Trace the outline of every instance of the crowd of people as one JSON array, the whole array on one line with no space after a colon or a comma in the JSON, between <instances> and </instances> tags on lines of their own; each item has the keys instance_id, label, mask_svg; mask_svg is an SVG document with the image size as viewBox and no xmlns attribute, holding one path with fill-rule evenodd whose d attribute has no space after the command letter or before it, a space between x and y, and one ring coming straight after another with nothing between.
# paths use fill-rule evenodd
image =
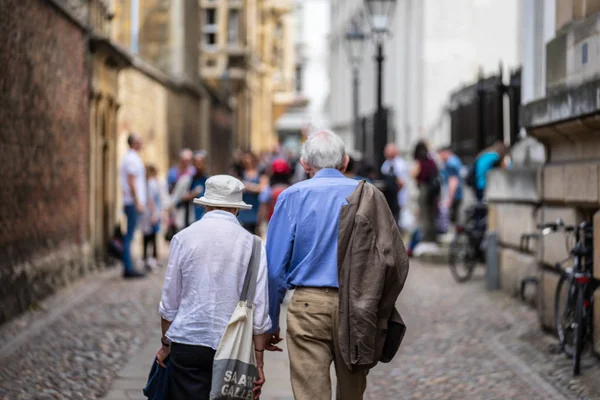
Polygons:
<instances>
[{"instance_id":1,"label":"crowd of people","mask_svg":"<svg viewBox=\"0 0 600 400\"><path fill-rule=\"evenodd\" d=\"M450 225L459 223L461 206L465 195L466 185L471 188L477 201L483 201L487 184L487 172L494 168L505 168L510 163L507 156L508 150L502 142L497 142L480 152L471 166L465 166L449 145L445 146L436 151L432 151L423 139L416 144L412 154L414 162L411 169L394 144L388 144L385 149L385 161L380 169L386 183L384 190L391 210L397 218L400 228L412 234L408 248L409 256L418 251L426 252L437 249L438 236L448 232ZM418 190L417 205L418 216L416 226L412 222L413 218L409 206L409 179L413 179Z\"/></svg>"},{"instance_id":2,"label":"crowd of people","mask_svg":"<svg viewBox=\"0 0 600 400\"><path fill-rule=\"evenodd\" d=\"M507 166L507 148L500 141L480 152L469 170L448 145L433 152L423 139L414 146L412 163L404 159L396 145L391 143L386 146L384 152L385 160L378 172L372 165L357 157L349 156L344 175L348 178L372 183L377 181L402 232L410 235L408 254L435 249L439 235L447 232L450 225L458 223L466 185L471 186L477 200L482 202L485 190L487 172L493 168ZM143 261L145 269L151 270L159 266L157 239L163 223L167 242L178 232L202 218L205 209L194 205L194 200L203 196L207 179L207 151L180 150L178 163L167 171L165 184L159 179L160 171L152 164L144 165L138 153L142 145L141 138L132 134L128 139L129 149L122 161L120 172L127 228L122 240L122 255L125 277L142 277L143 273L135 268L131 256L131 243L137 227L143 232ZM278 197L287 188L309 177L306 168L294 153L278 149L258 155L249 150L235 152L227 173L244 183L243 201L253 206L247 210L240 210L238 218L242 226L251 233L264 237ZM416 224L410 205L410 187L418 188Z\"/></svg>"},{"instance_id":3,"label":"crowd of people","mask_svg":"<svg viewBox=\"0 0 600 400\"><path fill-rule=\"evenodd\" d=\"M204 208L195 205L193 200L203 197L207 181L210 177L207 171L208 152L201 150L194 152L190 149L181 149L178 162L167 171L166 180L162 181L156 166L152 164L144 165L139 153L142 147L142 139L133 133L128 139L129 149L122 161L120 168L120 176L127 226L120 248L120 253L124 266L124 278L135 278L145 276L139 268L135 268L131 255L131 246L136 230L140 230L143 235L143 269L150 270L160 266L157 239L160 231L164 229L166 241L170 241L174 235L202 218L204 214ZM264 152L260 156L249 150L235 152L228 173L244 183L243 199L251 208L240 211L237 217L243 227L251 233L266 236L266 227L273 213L277 198L282 191L293 184L308 178L307 173L296 156L291 152L283 152L278 149L268 152Z\"/></svg>"}]
</instances>

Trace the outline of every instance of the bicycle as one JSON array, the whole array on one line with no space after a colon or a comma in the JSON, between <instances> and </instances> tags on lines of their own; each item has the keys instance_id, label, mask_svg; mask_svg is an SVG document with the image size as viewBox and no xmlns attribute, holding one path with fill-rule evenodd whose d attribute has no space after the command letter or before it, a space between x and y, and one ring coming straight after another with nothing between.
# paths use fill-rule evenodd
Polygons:
<instances>
[{"instance_id":1,"label":"bicycle","mask_svg":"<svg viewBox=\"0 0 600 400\"><path fill-rule=\"evenodd\" d=\"M556 265L560 272L560 277L556 287L554 303L555 323L558 335L560 348L573 360L573 376L581 375L581 357L585 347L591 340L593 325L593 293L600 283L593 278L593 226L591 222L586 222L576 225L565 225L560 219L557 222L539 225L543 235L562 230L566 233L573 233L576 243L570 251L570 255L568 259ZM561 265L573 257L573 265L565 269ZM566 299L564 299L563 290L566 290Z\"/></svg>"},{"instance_id":2,"label":"bicycle","mask_svg":"<svg viewBox=\"0 0 600 400\"><path fill-rule=\"evenodd\" d=\"M477 264L486 262L485 255L485 245L484 240L487 227L487 207L484 203L479 203L470 207L466 211L466 223L463 225L457 224L454 237L450 244L449 251L449 264L450 270L455 280L460 283L468 281L472 276Z\"/></svg>"}]
</instances>

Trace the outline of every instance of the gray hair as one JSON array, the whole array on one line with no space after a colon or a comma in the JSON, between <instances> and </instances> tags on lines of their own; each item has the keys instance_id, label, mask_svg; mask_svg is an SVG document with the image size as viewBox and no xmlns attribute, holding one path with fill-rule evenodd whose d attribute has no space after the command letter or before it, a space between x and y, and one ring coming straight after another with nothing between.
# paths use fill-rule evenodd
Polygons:
<instances>
[{"instance_id":1,"label":"gray hair","mask_svg":"<svg viewBox=\"0 0 600 400\"><path fill-rule=\"evenodd\" d=\"M339 136L333 132L328 130L322 130L310 135L302 147L301 154L301 159L311 167L318 170L326 168L333 168L337 169L341 168L344 164L346 152L345 151L345 144Z\"/></svg>"}]
</instances>

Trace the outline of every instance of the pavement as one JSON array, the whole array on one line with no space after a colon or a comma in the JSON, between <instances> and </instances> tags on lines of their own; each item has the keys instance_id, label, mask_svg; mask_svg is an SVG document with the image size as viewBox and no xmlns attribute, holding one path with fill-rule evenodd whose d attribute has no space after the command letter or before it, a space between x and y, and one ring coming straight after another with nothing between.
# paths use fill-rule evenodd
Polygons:
<instances>
[{"instance_id":1,"label":"pavement","mask_svg":"<svg viewBox=\"0 0 600 400\"><path fill-rule=\"evenodd\" d=\"M397 356L390 364L380 364L370 372L365 399L600 399L600 362L589 353L585 355L582 377L571 377L571 362L563 355L550 350L556 339L540 330L536 311L502 292L486 292L481 269L472 281L462 284L454 283L447 267L412 260L409 276L398 305L408 327L407 335ZM159 342L159 318L157 312L163 270L141 281L123 281L117 269L109 271L85 279L57 294L22 316L0 327L0 399L101 399L110 400L143 399L141 392ZM266 355L265 373L267 381L261 398L267 400L293 399L286 352Z\"/></svg>"}]
</instances>

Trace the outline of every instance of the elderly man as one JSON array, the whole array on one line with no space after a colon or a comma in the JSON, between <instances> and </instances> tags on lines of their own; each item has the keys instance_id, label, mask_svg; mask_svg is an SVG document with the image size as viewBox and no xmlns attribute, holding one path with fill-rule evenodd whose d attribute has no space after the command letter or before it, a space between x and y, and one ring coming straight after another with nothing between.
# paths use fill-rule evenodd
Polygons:
<instances>
[{"instance_id":1,"label":"elderly man","mask_svg":"<svg viewBox=\"0 0 600 400\"><path fill-rule=\"evenodd\" d=\"M243 228L236 217L240 209L247 209L252 207L242 201L243 183L234 177L226 175L217 175L207 180L205 195L193 202L206 207L206 213L201 220L175 235L172 240L159 310L161 317L162 335L162 345L157 354L157 360L163 367L166 358L170 355L171 365L169 376L169 398L208 400L210 391L215 352L236 306L240 299L253 251L254 237ZM254 308L254 340L259 379L255 384L255 395L260 395L260 389L264 382L263 365L264 344L268 339L263 336L271 326L268 314L267 272L265 248L261 246L260 259L253 302Z\"/></svg>"},{"instance_id":2,"label":"elderly man","mask_svg":"<svg viewBox=\"0 0 600 400\"><path fill-rule=\"evenodd\" d=\"M279 330L280 305L288 289L295 289L287 314L287 332L292 386L295 398L301 400L331 399L330 364L334 363L338 380L337 398L347 400L361 399L366 388L366 372L380 360L389 360L394 354L382 354L386 333L389 319L396 315L394 305L406 277L408 263L397 226L382 194L370 184L347 178L343 174L348 162L344 144L337 135L329 131L320 131L309 137L302 147L301 164L312 179L297 183L280 194L268 229L267 244L270 301L269 308L273 328L268 350L276 350L276 344L281 340ZM403 334L395 337L398 346L391 344L387 348L398 347Z\"/></svg>"}]
</instances>

